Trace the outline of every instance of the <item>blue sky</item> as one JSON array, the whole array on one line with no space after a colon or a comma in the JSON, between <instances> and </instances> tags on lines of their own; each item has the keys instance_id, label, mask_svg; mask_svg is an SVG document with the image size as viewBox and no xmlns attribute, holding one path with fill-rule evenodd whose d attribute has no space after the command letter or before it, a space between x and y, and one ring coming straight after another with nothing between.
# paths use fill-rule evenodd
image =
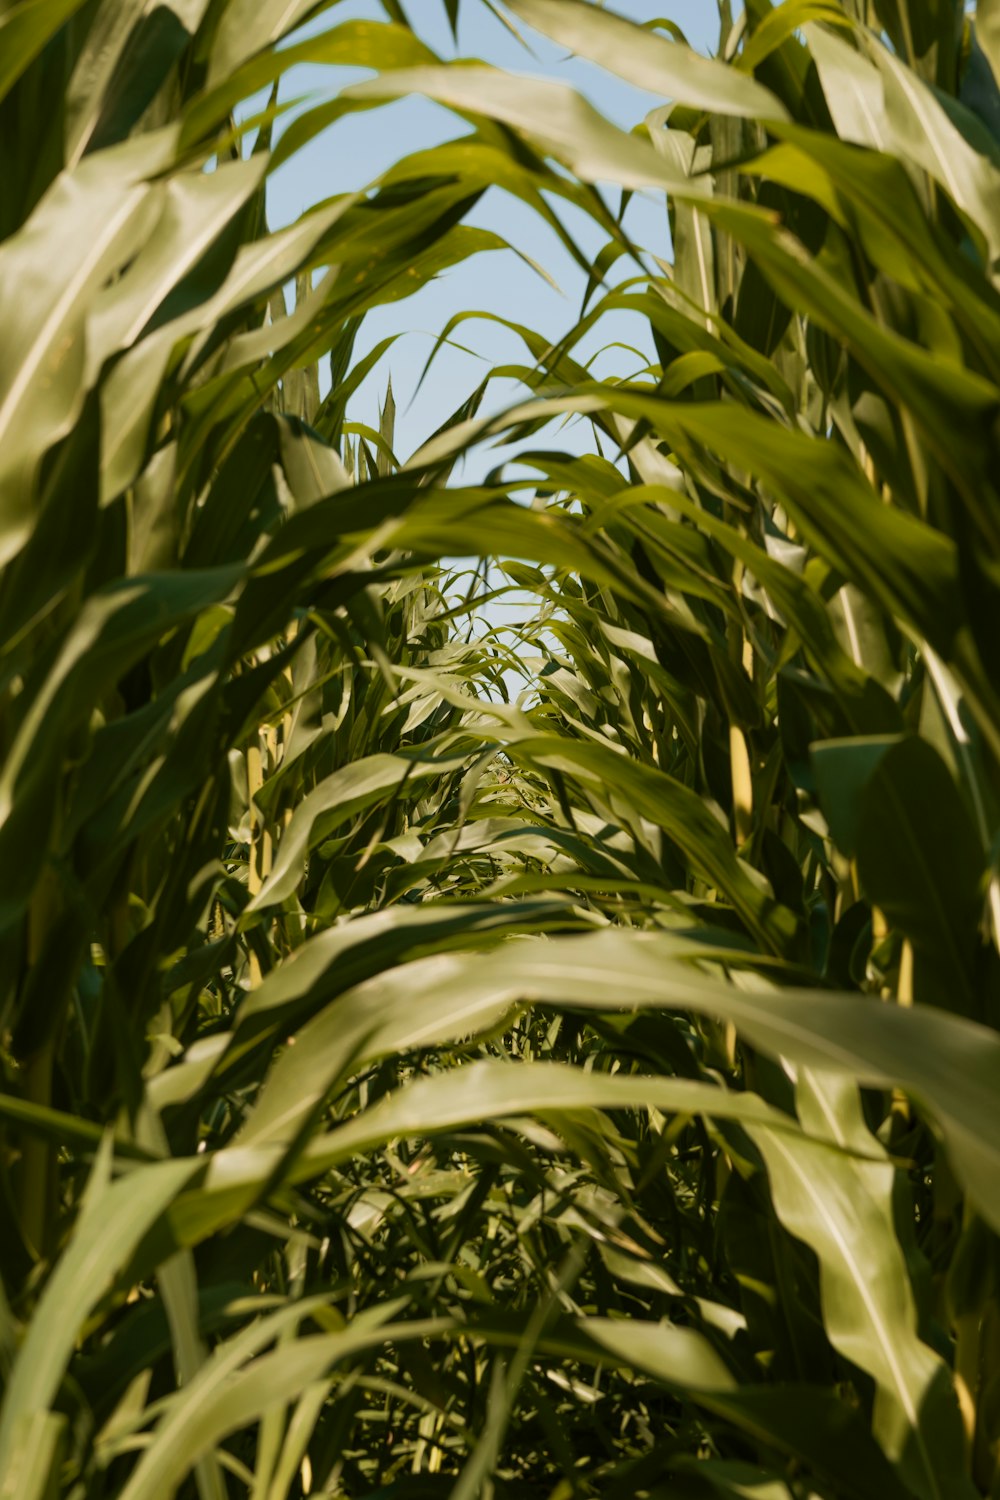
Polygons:
<instances>
[{"instance_id":1,"label":"blue sky","mask_svg":"<svg viewBox=\"0 0 1000 1500\"><path fill-rule=\"evenodd\" d=\"M444 349L415 401L414 390L436 334L458 309L476 308L512 317L557 339L575 320L583 292L583 277L551 231L531 211L498 190L486 195L468 221L501 234L542 265L561 290L556 291L512 253L496 252L475 257L406 300L370 314L359 342L359 356L388 334L405 333L356 394L349 416L373 424L390 370L398 405L396 448L404 460L474 388L490 365L524 358L519 339L487 321L465 324L463 342L473 343L480 357ZM406 99L346 120L311 143L271 178L268 215L273 228L293 221L311 204L338 192L363 188L403 155L462 134L466 124L429 100ZM537 34L521 28L532 49L528 52L478 0L463 0L457 50L447 24L443 0L406 0L406 9L425 41L443 57L476 57L518 73L540 73L575 85L611 119L629 129L662 100L635 89L597 67L570 57ZM667 18L681 26L692 46L708 51L718 34L714 0L616 0L615 10L639 21ZM367 74L344 69L304 68L290 71L283 86L284 97L326 98ZM664 204L633 201L626 224L637 242L662 255L670 251ZM354 18L385 19L376 0L342 0L315 26ZM559 212L586 251L596 252L603 240L590 221L561 205ZM643 331L620 316L580 350L590 353L609 340L635 342ZM640 367L640 360L620 349L607 351L596 369L625 374ZM466 479L491 466L496 459L484 453L466 469ZM498 386L493 408L514 392ZM577 446L570 434L563 433L560 444Z\"/></svg>"}]
</instances>

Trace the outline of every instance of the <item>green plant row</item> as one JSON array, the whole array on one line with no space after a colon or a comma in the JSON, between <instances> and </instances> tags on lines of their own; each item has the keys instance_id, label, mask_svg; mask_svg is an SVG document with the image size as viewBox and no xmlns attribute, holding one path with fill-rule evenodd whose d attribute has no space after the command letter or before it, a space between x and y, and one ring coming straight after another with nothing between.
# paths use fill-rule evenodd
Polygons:
<instances>
[{"instance_id":1,"label":"green plant row","mask_svg":"<svg viewBox=\"0 0 1000 1500\"><path fill-rule=\"evenodd\" d=\"M749 0L736 22L723 4L717 57L700 57L671 23L635 24L585 0L507 0L502 13L668 102L626 134L564 85L434 56L394 0L377 23L286 0L24 0L0 7L0 1043L0 1495L5 1500L354 1496L715 1497L950 1500L1000 1495L1000 842L1000 5L942 0ZM502 240L464 222L491 185L537 209L589 274L586 306L558 345L511 322L524 347L401 463L390 389L376 429L350 419L351 397L388 346L355 354L364 315ZM268 174L329 125L361 133L381 103L416 92L457 114L455 140L401 159L370 191L329 199L277 233L264 213ZM656 360L632 380L597 380L576 346L626 313L644 320ZM284 122L283 73L303 61L374 72ZM521 440L517 461L473 486L455 479L463 454L496 438ZM625 209L633 193L661 195L668 253L632 242ZM565 208L590 214L607 244L591 264L574 242ZM493 378L516 377L525 397L496 417L479 416ZM492 599L527 600L519 626L490 625ZM593 436L584 458L556 446L567 419ZM443 339L484 315L458 309Z\"/></svg>"}]
</instances>

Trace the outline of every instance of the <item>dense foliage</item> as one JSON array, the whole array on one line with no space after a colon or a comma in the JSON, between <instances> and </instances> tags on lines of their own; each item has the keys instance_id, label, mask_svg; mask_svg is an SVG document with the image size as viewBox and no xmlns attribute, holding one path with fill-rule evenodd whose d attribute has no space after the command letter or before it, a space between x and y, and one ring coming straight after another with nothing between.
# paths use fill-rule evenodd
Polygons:
<instances>
[{"instance_id":1,"label":"dense foliage","mask_svg":"<svg viewBox=\"0 0 1000 1500\"><path fill-rule=\"evenodd\" d=\"M506 0L506 13L670 102L627 135L562 86L434 58L396 0L380 22L338 21L336 0L8 0L0 5L0 1043L0 1495L4 1500L446 1495L948 1500L1000 1495L1000 276L1000 3L987 0L750 0L706 60L667 22L643 28L584 0ZM395 457L391 393L377 431L348 419L351 396L385 349L354 355L363 316L499 240L462 220L494 184L535 207L578 255L562 211L584 209L606 235L581 320L556 348L524 326L523 403L480 420L487 379L405 465ZM335 119L360 132L380 102L413 92L458 114L455 142L402 159L372 190L318 204L290 229L268 230L267 174ZM573 351L625 310L645 320L657 361L632 381L597 380ZM277 131L281 74L303 59L376 71ZM630 242L623 210L633 192L659 193L670 216L671 264ZM454 478L461 454L499 436L530 446L474 487ZM507 589L536 601L517 630L489 626L483 600ZM567 416L593 432L588 457L553 447ZM440 564L466 553L485 561L469 575Z\"/></svg>"}]
</instances>

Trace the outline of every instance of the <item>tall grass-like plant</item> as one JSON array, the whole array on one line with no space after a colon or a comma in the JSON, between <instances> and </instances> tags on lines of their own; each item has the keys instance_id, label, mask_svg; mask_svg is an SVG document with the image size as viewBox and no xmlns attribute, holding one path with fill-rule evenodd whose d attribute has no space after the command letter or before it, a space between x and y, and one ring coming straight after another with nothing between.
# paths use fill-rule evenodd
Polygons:
<instances>
[{"instance_id":1,"label":"tall grass-like plant","mask_svg":"<svg viewBox=\"0 0 1000 1500\"><path fill-rule=\"evenodd\" d=\"M669 101L630 136L561 86L431 57L399 5L284 47L289 29L323 7L30 3L0 15L0 121L10 183L0 244L3 737L0 783L4 1038L0 1490L3 1497L397 1495L965 1497L1000 1493L998 778L1000 23L995 5L751 1L705 60L672 27L640 27L584 0L509 0L505 13ZM378 432L347 421L347 401L369 365L352 354L363 312L496 240L460 223L486 186L501 183L560 227L562 202L587 210L607 233L580 322L556 348L523 326L525 402L480 422L485 385L400 467L388 398ZM273 235L262 211L267 171L325 126L418 91L464 116L462 139L400 161L369 196L334 200ZM381 69L293 122L270 151L278 94L258 121L234 124L233 109L305 58ZM646 319L657 361L633 381L598 381L573 355L578 340L622 310ZM482 584L440 574L436 557L500 557L509 585L539 601L517 633L468 627ZM450 478L471 443L534 434L566 415L592 425L590 457L538 445L473 488ZM672 248L635 246L598 185L664 195ZM315 360L330 351L332 386L322 400ZM503 701L518 670L529 694Z\"/></svg>"},{"instance_id":2,"label":"tall grass-like plant","mask_svg":"<svg viewBox=\"0 0 1000 1500\"><path fill-rule=\"evenodd\" d=\"M351 352L366 309L407 295L455 260L502 243L459 222L477 192L451 177L328 200L282 232L269 233L263 204L279 101L237 124L233 110L297 61L426 63L435 59L398 20L336 23L314 40L280 45L314 7L181 4L160 8L31 0L0 15L0 123L5 181L0 268L4 349L0 378L2 720L3 1182L0 1485L3 1495L173 1493L179 1484L216 1497L241 1484L274 1496L302 1486L313 1441L336 1470L352 1400L322 1416L335 1365L357 1340L336 1305L351 1302L352 1247L319 1223L346 1224L342 1194L313 1211L289 1195L289 1171L322 1118L323 1088L291 1126L259 1117L247 1136L275 1158L219 1212L207 1190L217 1149L246 1132L275 1053L335 994L418 949L492 941L504 926L538 928L550 907L444 908L421 926L417 908L356 933L336 920L366 910L394 845L434 829L484 755L465 722L499 665L448 640L469 606L404 539L409 509L433 498L422 472L398 473L389 397L378 432L352 427L345 407L368 366ZM407 1299L389 1299L381 1275L359 1287L372 1331L357 1347L362 1367ZM291 960L315 932L342 944L338 984ZM294 851L303 815L328 858L323 873L272 912L274 890L295 892L308 838ZM357 1073L372 1037L343 1031L343 1076ZM464 698L420 686L445 665ZM319 357L330 358L331 391L320 400Z\"/></svg>"}]
</instances>

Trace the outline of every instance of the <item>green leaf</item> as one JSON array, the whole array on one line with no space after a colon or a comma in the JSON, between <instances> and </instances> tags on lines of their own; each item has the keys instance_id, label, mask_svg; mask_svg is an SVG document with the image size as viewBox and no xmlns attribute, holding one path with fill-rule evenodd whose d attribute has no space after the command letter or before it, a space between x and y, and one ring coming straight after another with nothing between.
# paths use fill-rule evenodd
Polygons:
<instances>
[{"instance_id":1,"label":"green leaf","mask_svg":"<svg viewBox=\"0 0 1000 1500\"><path fill-rule=\"evenodd\" d=\"M246 162L222 164L210 174L181 174L171 179L163 190L162 208L149 239L121 277L98 296L88 323L88 362L96 375L100 363L112 353L129 348L140 338L172 291L181 286L261 183L265 163L253 158ZM191 286L185 300L196 305L204 296L196 286ZM188 309L171 298L171 311L180 316Z\"/></svg>"},{"instance_id":2,"label":"green leaf","mask_svg":"<svg viewBox=\"0 0 1000 1500\"><path fill-rule=\"evenodd\" d=\"M197 1460L218 1446L222 1439L299 1395L328 1372L337 1361L390 1339L396 1330L386 1323L399 1304L371 1309L344 1331L300 1336L268 1353L260 1353L283 1327L301 1322L320 1302L303 1301L256 1322L234 1338L219 1346L178 1400L173 1401L121 1493L122 1500L156 1500L172 1492ZM437 1331L437 1324L401 1324L403 1336L419 1337Z\"/></svg>"},{"instance_id":3,"label":"green leaf","mask_svg":"<svg viewBox=\"0 0 1000 1500\"><path fill-rule=\"evenodd\" d=\"M239 578L239 567L188 574L163 574L121 581L92 596L84 606L24 713L0 776L0 847L18 847L17 867L5 882L0 878L0 910L6 923L14 920L27 903L45 857L48 834L55 812L53 789L68 736L88 721L94 705L125 671L169 631L208 606L225 598Z\"/></svg>"},{"instance_id":4,"label":"green leaf","mask_svg":"<svg viewBox=\"0 0 1000 1500\"><path fill-rule=\"evenodd\" d=\"M21 1418L16 1428L8 1466L0 1479L0 1500L48 1500L58 1482L58 1471L65 1438L66 1419L64 1415L51 1412L43 1412Z\"/></svg>"},{"instance_id":5,"label":"green leaf","mask_svg":"<svg viewBox=\"0 0 1000 1500\"><path fill-rule=\"evenodd\" d=\"M429 777L438 777L465 765L465 757L402 756L385 754L365 758L348 765L323 780L297 807L280 843L272 871L261 889L247 907L251 913L283 900L294 891L304 871L308 852L350 818L392 795L409 794L409 789Z\"/></svg>"},{"instance_id":6,"label":"green leaf","mask_svg":"<svg viewBox=\"0 0 1000 1500\"><path fill-rule=\"evenodd\" d=\"M982 1014L975 993L975 962L983 904L985 857L972 818L944 762L928 743L915 737L820 742L811 750L820 796L835 841L847 857L857 858L860 880L869 899L912 944L923 965L917 976L917 996L973 1016Z\"/></svg>"},{"instance_id":7,"label":"green leaf","mask_svg":"<svg viewBox=\"0 0 1000 1500\"><path fill-rule=\"evenodd\" d=\"M49 1279L18 1354L0 1413L0 1470L7 1480L12 1471L21 1424L41 1418L53 1403L80 1331L92 1310L107 1293L139 1243L175 1197L190 1183L200 1169L197 1160L178 1160L141 1167L103 1190L99 1209L87 1214ZM24 1481L35 1456L19 1449Z\"/></svg>"},{"instance_id":8,"label":"green leaf","mask_svg":"<svg viewBox=\"0 0 1000 1500\"><path fill-rule=\"evenodd\" d=\"M64 138L67 166L75 166L92 141L104 117L114 113L120 101L116 96L132 82L133 69L140 68L145 74L145 94L140 96L143 104L148 103L173 61L177 42L196 31L208 8L209 0L170 0L164 9L184 27L171 47L161 34L155 34L155 43L136 57L136 44L147 21L148 7L144 0L103 0L90 23L66 91Z\"/></svg>"},{"instance_id":9,"label":"green leaf","mask_svg":"<svg viewBox=\"0 0 1000 1500\"><path fill-rule=\"evenodd\" d=\"M560 44L626 79L632 85L681 104L711 111L717 114L769 119L787 119L783 104L772 93L749 76L716 60L705 58L682 43L666 39L614 13L577 0L510 0L510 9L525 22Z\"/></svg>"},{"instance_id":10,"label":"green leaf","mask_svg":"<svg viewBox=\"0 0 1000 1500\"><path fill-rule=\"evenodd\" d=\"M80 9L86 0L21 0L8 6L0 17L0 101L4 98L18 79L37 57L67 19Z\"/></svg>"},{"instance_id":11,"label":"green leaf","mask_svg":"<svg viewBox=\"0 0 1000 1500\"><path fill-rule=\"evenodd\" d=\"M901 740L899 735L817 741L811 746L810 753L821 803L833 838L841 852L849 859L856 858L858 841L862 831L861 802L863 792L880 761Z\"/></svg>"},{"instance_id":12,"label":"green leaf","mask_svg":"<svg viewBox=\"0 0 1000 1500\"><path fill-rule=\"evenodd\" d=\"M578 776L591 784L599 795L620 793L637 814L658 826L682 849L694 869L722 890L757 938L774 951L783 952L793 944L798 926L792 913L780 906L758 876L736 856L729 833L694 792L663 772L642 766L606 746L576 742L553 735L513 739L517 756L546 769Z\"/></svg>"},{"instance_id":13,"label":"green leaf","mask_svg":"<svg viewBox=\"0 0 1000 1500\"><path fill-rule=\"evenodd\" d=\"M929 86L886 48L879 47L874 51L885 89L885 111L892 133L893 145L897 154L923 167L949 194L957 206L982 231L994 259L1000 248L1000 213L997 209L997 195L1000 188L1000 171L994 161L976 151L955 126Z\"/></svg>"},{"instance_id":14,"label":"green leaf","mask_svg":"<svg viewBox=\"0 0 1000 1500\"><path fill-rule=\"evenodd\" d=\"M261 6L254 0L227 4L215 41L207 88L186 103L182 139L192 144L226 119L233 107L259 90L270 86L296 64L340 65L353 67L390 69L437 62L437 58L407 27L365 20L350 20L292 45L278 48L266 44L289 32L289 23L316 7L315 0L272 0ZM324 9L337 0L324 0Z\"/></svg>"},{"instance_id":15,"label":"green leaf","mask_svg":"<svg viewBox=\"0 0 1000 1500\"><path fill-rule=\"evenodd\" d=\"M649 144L616 128L575 91L563 85L533 78L512 78L496 69L464 64L447 67L401 69L374 80L347 88L341 96L345 103L373 101L420 93L452 108L473 115L484 115L524 132L542 151L552 154L587 182L612 182L631 189L659 187L697 200L709 193L708 185L673 168Z\"/></svg>"},{"instance_id":16,"label":"green leaf","mask_svg":"<svg viewBox=\"0 0 1000 1500\"><path fill-rule=\"evenodd\" d=\"M245 60L257 53L270 53L272 44L287 35L312 13L330 8L337 0L324 0L317 6L317 0L245 0L235 0L224 8L213 42L209 71L209 83L212 87L224 78L228 80Z\"/></svg>"},{"instance_id":17,"label":"green leaf","mask_svg":"<svg viewBox=\"0 0 1000 1500\"><path fill-rule=\"evenodd\" d=\"M923 740L908 736L879 760L863 790L857 852L860 878L873 903L884 911L888 921L911 941L916 955L931 966L932 992L938 1002L981 1019L983 1002L976 996L976 959L986 871L985 856L968 810L940 756Z\"/></svg>"},{"instance_id":18,"label":"green leaf","mask_svg":"<svg viewBox=\"0 0 1000 1500\"><path fill-rule=\"evenodd\" d=\"M870 1152L875 1143L864 1124L856 1087L849 1080L801 1071L798 1092L802 1122L844 1149L840 1154L823 1149L815 1140L789 1140L764 1128L753 1132L764 1157L776 1208L785 1228L808 1244L819 1258L824 1320L828 1336L842 1354L873 1377L877 1390L873 1424L874 1433L916 1494L935 1500L974 1493L964 1470L963 1437L957 1400L944 1361L918 1338L916 1309L903 1254L893 1229L893 1164L850 1156L851 1148Z\"/></svg>"},{"instance_id":19,"label":"green leaf","mask_svg":"<svg viewBox=\"0 0 1000 1500\"><path fill-rule=\"evenodd\" d=\"M445 976L449 993L462 997L462 1014L525 1001L601 1011L641 1008L693 1010L730 1019L755 1047L805 1066L848 1073L867 1086L905 1088L941 1132L956 1171L987 1222L1000 1229L1000 1103L993 1083L1000 1063L1000 1041L993 1030L966 1019L926 1008L910 1009L882 1004L867 996L788 988L754 992L698 975L678 963L670 942L654 935L614 930L588 936L523 942L507 947L502 974L493 956L419 960L380 982L380 1004L389 1004L395 991L401 1015L405 1000L416 1013L425 993L443 1010ZM398 1031L400 1045L430 1045L433 1032L414 1021ZM336 1150L337 1132L314 1149L321 1164L326 1150ZM424 1129L416 1113L405 1128ZM348 1128L361 1138L365 1123ZM300 1175L309 1175L307 1150Z\"/></svg>"},{"instance_id":20,"label":"green leaf","mask_svg":"<svg viewBox=\"0 0 1000 1500\"><path fill-rule=\"evenodd\" d=\"M144 223L140 208L152 190L145 179L170 163L176 135L169 129L95 155L55 182L25 226L0 247L0 318L6 331L0 386L0 562L9 560L25 541L32 525L32 494L37 465L46 449L67 433L81 410L86 390L85 326L90 304L109 276L134 254ZM53 278L48 270L70 241L84 247L65 277Z\"/></svg>"}]
</instances>

